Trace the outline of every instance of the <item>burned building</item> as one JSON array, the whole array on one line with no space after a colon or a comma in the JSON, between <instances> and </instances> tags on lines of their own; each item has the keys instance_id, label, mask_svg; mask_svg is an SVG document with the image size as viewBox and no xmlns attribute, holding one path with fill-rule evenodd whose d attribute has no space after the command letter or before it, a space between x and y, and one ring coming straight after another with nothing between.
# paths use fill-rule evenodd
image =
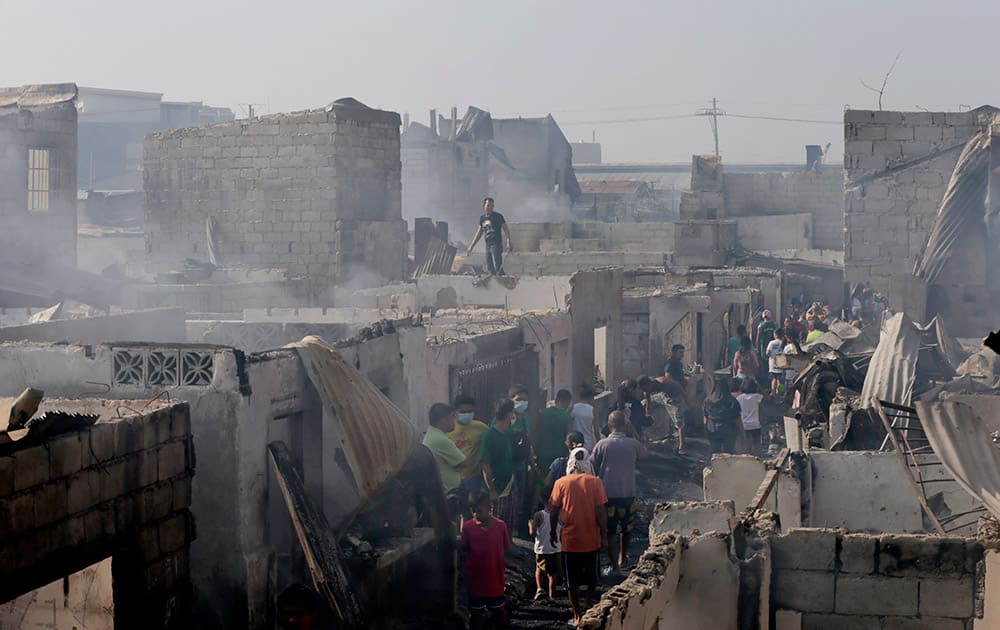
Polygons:
<instances>
[{"instance_id":1,"label":"burned building","mask_svg":"<svg viewBox=\"0 0 1000 630\"><path fill-rule=\"evenodd\" d=\"M409 219L425 216L451 221L454 230L471 238L476 219L485 195L497 198L497 208L510 220L548 220L555 216L569 216L569 209L581 192L572 167L572 149L555 120L550 116L534 119L495 119L488 112L470 106L460 121L454 108L450 120L432 110L430 126L410 122L402 134L403 188L404 215Z\"/></svg>"},{"instance_id":2,"label":"burned building","mask_svg":"<svg viewBox=\"0 0 1000 630\"><path fill-rule=\"evenodd\" d=\"M995 183L988 173L997 163L996 153L986 148L997 109L986 106L967 112L909 112L850 110L845 113L845 166L847 173L845 196L845 276L852 283L864 281L886 295L895 309L904 310L917 320L940 313L955 328L968 331L968 336L983 335L996 323L989 316L997 303L998 287L989 272L997 244L992 235L992 211L985 202ZM968 142L977 138L979 146L966 149Z\"/></svg>"},{"instance_id":3,"label":"burned building","mask_svg":"<svg viewBox=\"0 0 1000 630\"><path fill-rule=\"evenodd\" d=\"M0 601L14 600L0 612L0 627L17 627L40 618L59 627L84 626L72 613L79 612L94 627L179 629L192 627L190 542L195 538L194 520L189 509L195 464L189 410L185 403L55 399L42 401L41 414L23 429L4 432L0 452L0 517L4 535L0 547ZM62 604L59 608L35 596L33 591L55 581ZM95 584L92 575L110 572L110 583ZM94 564L89 581L84 572Z\"/></svg>"},{"instance_id":4,"label":"burned building","mask_svg":"<svg viewBox=\"0 0 1000 630\"><path fill-rule=\"evenodd\" d=\"M167 270L191 258L214 264L261 269L283 269L294 275L308 275L335 284L353 278L370 284L403 279L406 255L406 224L401 218L398 114L374 109L347 97L320 109L150 134L145 143L146 246L150 269Z\"/></svg>"},{"instance_id":5,"label":"burned building","mask_svg":"<svg viewBox=\"0 0 1000 630\"><path fill-rule=\"evenodd\" d=\"M2 242L4 264L75 267L77 222L76 205L77 171L76 167L77 133L76 86L72 84L52 84L0 89L0 208L0 214L4 219Z\"/></svg>"}]
</instances>

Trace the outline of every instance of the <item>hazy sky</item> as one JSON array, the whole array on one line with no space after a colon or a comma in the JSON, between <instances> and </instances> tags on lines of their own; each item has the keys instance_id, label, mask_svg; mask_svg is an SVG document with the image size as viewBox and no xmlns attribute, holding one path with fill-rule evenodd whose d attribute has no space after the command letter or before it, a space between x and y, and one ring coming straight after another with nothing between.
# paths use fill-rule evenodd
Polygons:
<instances>
[{"instance_id":1,"label":"hazy sky","mask_svg":"<svg viewBox=\"0 0 1000 630\"><path fill-rule=\"evenodd\" d=\"M68 81L88 86L163 92L168 100L196 100L240 110L240 103L264 104L258 110L276 112L312 108L346 95L375 106L407 113L423 123L431 106L446 114L451 106L477 105L500 115L554 113L570 140L589 139L593 130L604 146L605 161L684 161L713 147L707 118L684 118L636 123L571 125L572 121L599 121L690 114L716 97L728 113L838 121L845 107L874 108L877 96L860 85L861 78L877 86L899 50L903 53L887 85L885 109L957 110L964 105L1000 104L1000 85L993 76L992 26L1000 22L1000 2L989 0L825 0L750 0L610 2L546 0L479 3L429 0L397 2L174 0L147 3L141 0L1 0L0 85ZM832 142L833 159L841 159L841 126L726 118L719 120L723 158L730 162L803 161L805 144Z\"/></svg>"}]
</instances>

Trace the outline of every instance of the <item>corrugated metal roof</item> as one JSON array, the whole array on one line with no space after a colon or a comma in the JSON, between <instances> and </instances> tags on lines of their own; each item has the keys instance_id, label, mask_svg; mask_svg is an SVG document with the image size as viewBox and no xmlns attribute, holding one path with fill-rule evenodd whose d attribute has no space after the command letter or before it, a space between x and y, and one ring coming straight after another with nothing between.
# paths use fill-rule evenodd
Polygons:
<instances>
[{"instance_id":1,"label":"corrugated metal roof","mask_svg":"<svg viewBox=\"0 0 1000 630\"><path fill-rule=\"evenodd\" d=\"M580 182L581 194L605 194L628 195L637 195L647 183L633 180L585 180Z\"/></svg>"},{"instance_id":2,"label":"corrugated metal roof","mask_svg":"<svg viewBox=\"0 0 1000 630\"><path fill-rule=\"evenodd\" d=\"M331 418L342 441L342 446L363 505L388 481L397 474L420 442L420 436L401 411L370 382L366 379L335 350L318 337L310 336L291 346L296 349L308 376L318 393L325 408L333 412Z\"/></svg>"},{"instance_id":3,"label":"corrugated metal roof","mask_svg":"<svg viewBox=\"0 0 1000 630\"><path fill-rule=\"evenodd\" d=\"M862 391L860 403L863 409L870 407L873 400L884 400L900 405L910 405L916 372L916 365L920 348L920 337L911 320L902 313L896 313L883 325L879 342L869 364Z\"/></svg>"},{"instance_id":4,"label":"corrugated metal roof","mask_svg":"<svg viewBox=\"0 0 1000 630\"><path fill-rule=\"evenodd\" d=\"M963 488L981 501L994 517L1000 518L1000 453L986 424L970 406L960 402L944 401L940 402L916 402L915 407L928 440L936 455Z\"/></svg>"}]
</instances>

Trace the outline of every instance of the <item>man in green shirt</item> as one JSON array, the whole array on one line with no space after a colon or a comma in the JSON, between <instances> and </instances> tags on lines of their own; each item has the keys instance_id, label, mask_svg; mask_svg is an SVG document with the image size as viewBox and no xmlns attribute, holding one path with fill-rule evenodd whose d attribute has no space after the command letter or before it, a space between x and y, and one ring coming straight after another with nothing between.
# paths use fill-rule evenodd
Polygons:
<instances>
[{"instance_id":1,"label":"man in green shirt","mask_svg":"<svg viewBox=\"0 0 1000 630\"><path fill-rule=\"evenodd\" d=\"M461 480L458 468L465 460L465 455L446 434L453 430L455 425L455 411L450 405L443 403L436 403L431 407L429 417L430 426L424 436L423 443L432 453L437 463L444 492L447 494L457 488Z\"/></svg>"},{"instance_id":2,"label":"man in green shirt","mask_svg":"<svg viewBox=\"0 0 1000 630\"><path fill-rule=\"evenodd\" d=\"M566 457L568 453L565 442L567 434L573 430L573 416L568 412L572 399L572 394L567 390L558 390L555 400L555 405L544 409L537 417L537 463L540 470L547 471L554 460L560 457Z\"/></svg>"},{"instance_id":3,"label":"man in green shirt","mask_svg":"<svg viewBox=\"0 0 1000 630\"><path fill-rule=\"evenodd\" d=\"M515 408L513 400L504 400L499 403L494 423L483 436L480 449L480 459L484 483L494 503L494 516L510 524L511 528L516 527L517 505L517 494L513 478L514 466L512 451L513 432L511 426L515 418Z\"/></svg>"}]
</instances>

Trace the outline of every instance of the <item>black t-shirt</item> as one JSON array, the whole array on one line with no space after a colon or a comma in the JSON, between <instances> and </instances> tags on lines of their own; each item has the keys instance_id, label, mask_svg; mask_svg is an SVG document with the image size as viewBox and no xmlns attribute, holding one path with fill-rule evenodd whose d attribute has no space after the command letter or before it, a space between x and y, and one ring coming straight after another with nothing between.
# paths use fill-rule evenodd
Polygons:
<instances>
[{"instance_id":1,"label":"black t-shirt","mask_svg":"<svg viewBox=\"0 0 1000 630\"><path fill-rule=\"evenodd\" d=\"M483 236L487 246L498 246L502 244L501 235L501 231L502 227L505 223L505 219L501 213L495 211L488 214L482 215L479 220L479 224L482 230Z\"/></svg>"},{"instance_id":2,"label":"black t-shirt","mask_svg":"<svg viewBox=\"0 0 1000 630\"><path fill-rule=\"evenodd\" d=\"M681 361L673 358L670 358L667 363L666 372L672 379L681 384L685 382L686 374L683 365Z\"/></svg>"}]
</instances>

